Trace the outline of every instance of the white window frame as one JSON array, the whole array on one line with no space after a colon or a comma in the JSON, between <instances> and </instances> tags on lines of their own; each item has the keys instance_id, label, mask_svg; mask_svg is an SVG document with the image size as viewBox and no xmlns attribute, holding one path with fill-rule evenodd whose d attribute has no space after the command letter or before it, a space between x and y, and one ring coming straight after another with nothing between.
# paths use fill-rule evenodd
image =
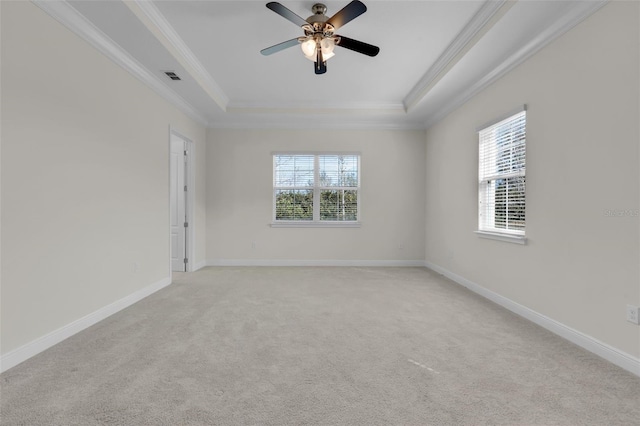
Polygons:
<instances>
[{"instance_id":1,"label":"white window frame","mask_svg":"<svg viewBox=\"0 0 640 426\"><path fill-rule=\"evenodd\" d=\"M499 228L491 225L487 217L495 214L492 209L493 203L490 198L496 195L489 193L486 182L498 179L505 179L517 177L521 177L525 178L525 188L524 203L526 212L526 143L527 139L526 134L526 104L517 109L489 123L485 124L477 129L479 145L478 178L478 228L475 232L479 237L520 244L526 244L526 239L525 235L526 227L526 215L525 220L524 229L517 229ZM524 167L516 171L502 172L497 171L487 174L487 165L483 162L491 160L485 155L483 155L483 134L489 133L500 126L505 125L519 118L524 113L524 126L525 130L524 147L525 154L524 161Z\"/></svg>"},{"instance_id":2,"label":"white window frame","mask_svg":"<svg viewBox=\"0 0 640 426\"><path fill-rule=\"evenodd\" d=\"M317 227L340 228L356 228L361 226L360 218L361 216L361 154L358 152L272 152L272 221L271 226L277 228L310 228ZM275 187L276 159L277 156L314 156L314 183L313 187ZM320 178L320 156L357 156L358 168L357 187L345 187L331 186L327 187L319 186ZM313 220L276 220L276 191L283 189L287 190L306 189L313 189ZM356 190L357 194L356 221L320 220L320 198L322 190Z\"/></svg>"}]
</instances>

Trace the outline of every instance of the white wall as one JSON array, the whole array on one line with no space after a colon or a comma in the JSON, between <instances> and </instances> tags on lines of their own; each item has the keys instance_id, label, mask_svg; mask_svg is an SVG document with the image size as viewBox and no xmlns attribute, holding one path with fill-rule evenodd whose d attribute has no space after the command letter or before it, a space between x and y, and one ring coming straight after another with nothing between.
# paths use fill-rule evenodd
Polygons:
<instances>
[{"instance_id":1,"label":"white wall","mask_svg":"<svg viewBox=\"0 0 640 426\"><path fill-rule=\"evenodd\" d=\"M366 261L422 261L424 257L424 131L361 131L329 130L325 132L294 130L217 130L208 131L207 164L207 254L211 264L237 263L252 264L257 260L282 261L314 260L324 264L331 260ZM361 152L361 228L272 228L272 155L274 151Z\"/></svg>"},{"instance_id":2,"label":"white wall","mask_svg":"<svg viewBox=\"0 0 640 426\"><path fill-rule=\"evenodd\" d=\"M640 177L639 172L639 79L639 5L635 2L612 2L471 100L427 132L426 165L426 260L449 271L635 357L640 357L640 328L625 321L625 304L640 305L640 226L638 216L606 217L605 209L639 210ZM524 103L528 104L527 125L527 245L523 246L478 238L473 232L477 227L477 166L478 156L476 128Z\"/></svg>"},{"instance_id":3,"label":"white wall","mask_svg":"<svg viewBox=\"0 0 640 426\"><path fill-rule=\"evenodd\" d=\"M29 2L2 2L2 134L2 240L1 290L2 354L6 354L135 292L169 277L169 236L168 141L170 124L197 143L197 151L201 156L199 163L196 227L203 231L197 236L198 260L205 260L204 217L206 129L185 116L129 74ZM133 262L139 262L140 272L134 272Z\"/></svg>"}]
</instances>

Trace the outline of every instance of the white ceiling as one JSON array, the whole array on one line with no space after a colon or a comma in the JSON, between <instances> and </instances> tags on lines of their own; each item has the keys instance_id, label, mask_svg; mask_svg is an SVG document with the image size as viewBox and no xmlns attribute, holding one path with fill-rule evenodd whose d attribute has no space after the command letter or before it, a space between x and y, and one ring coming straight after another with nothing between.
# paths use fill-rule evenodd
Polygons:
<instances>
[{"instance_id":1,"label":"white ceiling","mask_svg":"<svg viewBox=\"0 0 640 426\"><path fill-rule=\"evenodd\" d=\"M296 46L269 56L260 55L261 49L304 34L300 28L265 7L266 1L123 1L118 0L50 2L36 0L37 4L193 118L211 127L302 127L319 126L339 128L423 128L433 123L601 7L606 1L386 1L364 0L368 11L338 30L339 34L381 47L379 55L373 58L337 47L335 57L328 61L326 74L314 75L313 65ZM280 1L303 19L308 17L315 1ZM330 17L347 4L348 0L325 2ZM183 80L171 81L162 71L175 71Z\"/></svg>"}]
</instances>

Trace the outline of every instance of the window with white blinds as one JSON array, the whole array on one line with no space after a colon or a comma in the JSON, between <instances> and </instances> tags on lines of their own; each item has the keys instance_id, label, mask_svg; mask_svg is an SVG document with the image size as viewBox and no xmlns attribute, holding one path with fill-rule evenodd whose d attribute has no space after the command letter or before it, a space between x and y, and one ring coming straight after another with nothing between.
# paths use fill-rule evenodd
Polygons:
<instances>
[{"instance_id":1,"label":"window with white blinds","mask_svg":"<svg viewBox=\"0 0 640 426\"><path fill-rule=\"evenodd\" d=\"M479 130L479 231L520 236L525 236L525 191L526 169L525 147L526 143L526 109L494 124Z\"/></svg>"},{"instance_id":2,"label":"window with white blinds","mask_svg":"<svg viewBox=\"0 0 640 426\"><path fill-rule=\"evenodd\" d=\"M273 222L322 223L356 223L359 219L360 157L356 154L324 154L320 155L310 154L273 154Z\"/></svg>"}]
</instances>

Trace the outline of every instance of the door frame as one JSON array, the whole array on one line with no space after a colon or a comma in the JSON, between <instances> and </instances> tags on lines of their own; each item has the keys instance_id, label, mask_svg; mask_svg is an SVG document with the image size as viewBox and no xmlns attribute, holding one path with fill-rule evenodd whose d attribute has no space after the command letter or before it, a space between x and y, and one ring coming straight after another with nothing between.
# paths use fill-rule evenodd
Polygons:
<instances>
[{"instance_id":1,"label":"door frame","mask_svg":"<svg viewBox=\"0 0 640 426\"><path fill-rule=\"evenodd\" d=\"M185 184L187 188L185 195L185 214L188 225L185 231L185 255L188 260L186 267L186 272L191 272L194 270L195 248L195 222L194 218L195 194L195 143L188 137L171 125L170 124L168 139L168 158L169 182L168 186L169 196L169 201L167 211L170 212L171 204L171 200L170 189L172 180L170 163L171 159L171 135L176 136L184 140L187 152L187 159L185 163ZM171 257L171 225L169 219L169 265L170 275L172 274Z\"/></svg>"}]
</instances>

